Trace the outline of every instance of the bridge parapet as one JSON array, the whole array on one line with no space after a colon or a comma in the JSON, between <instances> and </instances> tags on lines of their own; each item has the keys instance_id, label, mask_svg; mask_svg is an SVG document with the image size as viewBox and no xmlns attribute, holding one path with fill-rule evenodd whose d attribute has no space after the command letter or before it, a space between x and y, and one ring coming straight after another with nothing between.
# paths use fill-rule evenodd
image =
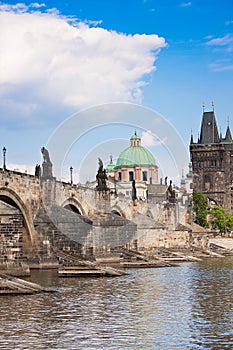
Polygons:
<instances>
[{"instance_id":1,"label":"bridge parapet","mask_svg":"<svg viewBox=\"0 0 233 350\"><path fill-rule=\"evenodd\" d=\"M11 199L20 209L20 204L26 207L28 212L30 212L32 217L36 215L40 202L40 184L39 180L35 176L24 173L8 170L0 170L0 186L1 190L0 192L0 196L7 196L8 192Z\"/></svg>"},{"instance_id":2,"label":"bridge parapet","mask_svg":"<svg viewBox=\"0 0 233 350\"><path fill-rule=\"evenodd\" d=\"M19 183L21 182L27 185L34 184L39 184L39 179L33 175L12 170L4 170L0 168L0 181L9 181L15 183Z\"/></svg>"}]
</instances>

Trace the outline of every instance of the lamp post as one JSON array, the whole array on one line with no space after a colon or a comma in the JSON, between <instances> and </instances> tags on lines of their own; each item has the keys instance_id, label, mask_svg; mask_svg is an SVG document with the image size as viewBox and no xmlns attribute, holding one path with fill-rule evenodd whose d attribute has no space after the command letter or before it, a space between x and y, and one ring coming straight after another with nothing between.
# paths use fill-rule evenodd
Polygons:
<instances>
[{"instance_id":1,"label":"lamp post","mask_svg":"<svg viewBox=\"0 0 233 350\"><path fill-rule=\"evenodd\" d=\"M3 170L6 170L6 150L5 145L2 150L3 152Z\"/></svg>"},{"instance_id":2,"label":"lamp post","mask_svg":"<svg viewBox=\"0 0 233 350\"><path fill-rule=\"evenodd\" d=\"M71 165L70 170L70 182L72 186L73 184L73 168Z\"/></svg>"}]
</instances>

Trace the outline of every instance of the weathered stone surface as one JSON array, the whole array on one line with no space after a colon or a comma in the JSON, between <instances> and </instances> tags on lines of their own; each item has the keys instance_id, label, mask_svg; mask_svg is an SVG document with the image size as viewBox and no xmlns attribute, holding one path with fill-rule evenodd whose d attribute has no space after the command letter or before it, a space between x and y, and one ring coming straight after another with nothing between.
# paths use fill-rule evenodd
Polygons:
<instances>
[{"instance_id":1,"label":"weathered stone surface","mask_svg":"<svg viewBox=\"0 0 233 350\"><path fill-rule=\"evenodd\" d=\"M18 209L23 218L23 226L26 248L29 256L35 257L52 255L52 248L57 247L85 252L85 250L108 251L116 247L128 245L138 239L137 229L143 239L142 246L150 246L150 238L154 242L155 233L161 233L166 234L166 230L175 230L178 223L182 223L185 219L185 211L176 204L165 205L161 203L149 203L137 200L134 206L131 200L122 200L118 198L103 200L96 191L81 185L75 185L59 181L53 178L42 180L35 176L8 170L3 172L0 168L0 199ZM65 210L64 207L75 208L81 215ZM120 214L115 216L112 212Z\"/></svg>"},{"instance_id":2,"label":"weathered stone surface","mask_svg":"<svg viewBox=\"0 0 233 350\"><path fill-rule=\"evenodd\" d=\"M0 201L0 262L3 263L7 261L10 261L22 259L24 254L23 251L23 216L18 209L11 206Z\"/></svg>"},{"instance_id":3,"label":"weathered stone surface","mask_svg":"<svg viewBox=\"0 0 233 350\"><path fill-rule=\"evenodd\" d=\"M110 212L106 213L100 213L93 214L92 221L93 219L93 249L95 253L108 252L116 248L123 247L130 244L131 240L134 239L137 229L137 225L131 221Z\"/></svg>"}]
</instances>

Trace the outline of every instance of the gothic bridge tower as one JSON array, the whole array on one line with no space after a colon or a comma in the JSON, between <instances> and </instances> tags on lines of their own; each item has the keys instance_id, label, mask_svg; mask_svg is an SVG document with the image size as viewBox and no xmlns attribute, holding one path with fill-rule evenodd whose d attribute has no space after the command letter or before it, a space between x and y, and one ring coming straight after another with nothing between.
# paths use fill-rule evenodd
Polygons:
<instances>
[{"instance_id":1,"label":"gothic bridge tower","mask_svg":"<svg viewBox=\"0 0 233 350\"><path fill-rule=\"evenodd\" d=\"M203 111L203 115L202 120L200 136L195 143L191 135L190 147L190 151L193 170L193 192L201 192L206 195L206 197L215 202L229 211L233 212L233 141L229 124L227 127L225 138L219 133L214 112L214 108L213 111L207 112Z\"/></svg>"}]
</instances>

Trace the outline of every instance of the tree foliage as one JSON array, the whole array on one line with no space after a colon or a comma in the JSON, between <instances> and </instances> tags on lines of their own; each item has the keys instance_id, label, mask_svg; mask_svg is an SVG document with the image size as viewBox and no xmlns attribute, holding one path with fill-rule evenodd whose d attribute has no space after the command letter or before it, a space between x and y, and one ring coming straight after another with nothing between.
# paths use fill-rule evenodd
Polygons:
<instances>
[{"instance_id":1,"label":"tree foliage","mask_svg":"<svg viewBox=\"0 0 233 350\"><path fill-rule=\"evenodd\" d=\"M208 201L204 194L203 194L199 192L194 192L193 195L193 210L195 214L195 222L201 226L204 227L208 227L207 216Z\"/></svg>"},{"instance_id":2,"label":"tree foliage","mask_svg":"<svg viewBox=\"0 0 233 350\"><path fill-rule=\"evenodd\" d=\"M217 229L218 230L222 233L222 232L226 232L232 229L233 227L233 215L225 210L225 209L217 205L216 205L211 209L210 213L211 217L211 225L213 229Z\"/></svg>"}]
</instances>

